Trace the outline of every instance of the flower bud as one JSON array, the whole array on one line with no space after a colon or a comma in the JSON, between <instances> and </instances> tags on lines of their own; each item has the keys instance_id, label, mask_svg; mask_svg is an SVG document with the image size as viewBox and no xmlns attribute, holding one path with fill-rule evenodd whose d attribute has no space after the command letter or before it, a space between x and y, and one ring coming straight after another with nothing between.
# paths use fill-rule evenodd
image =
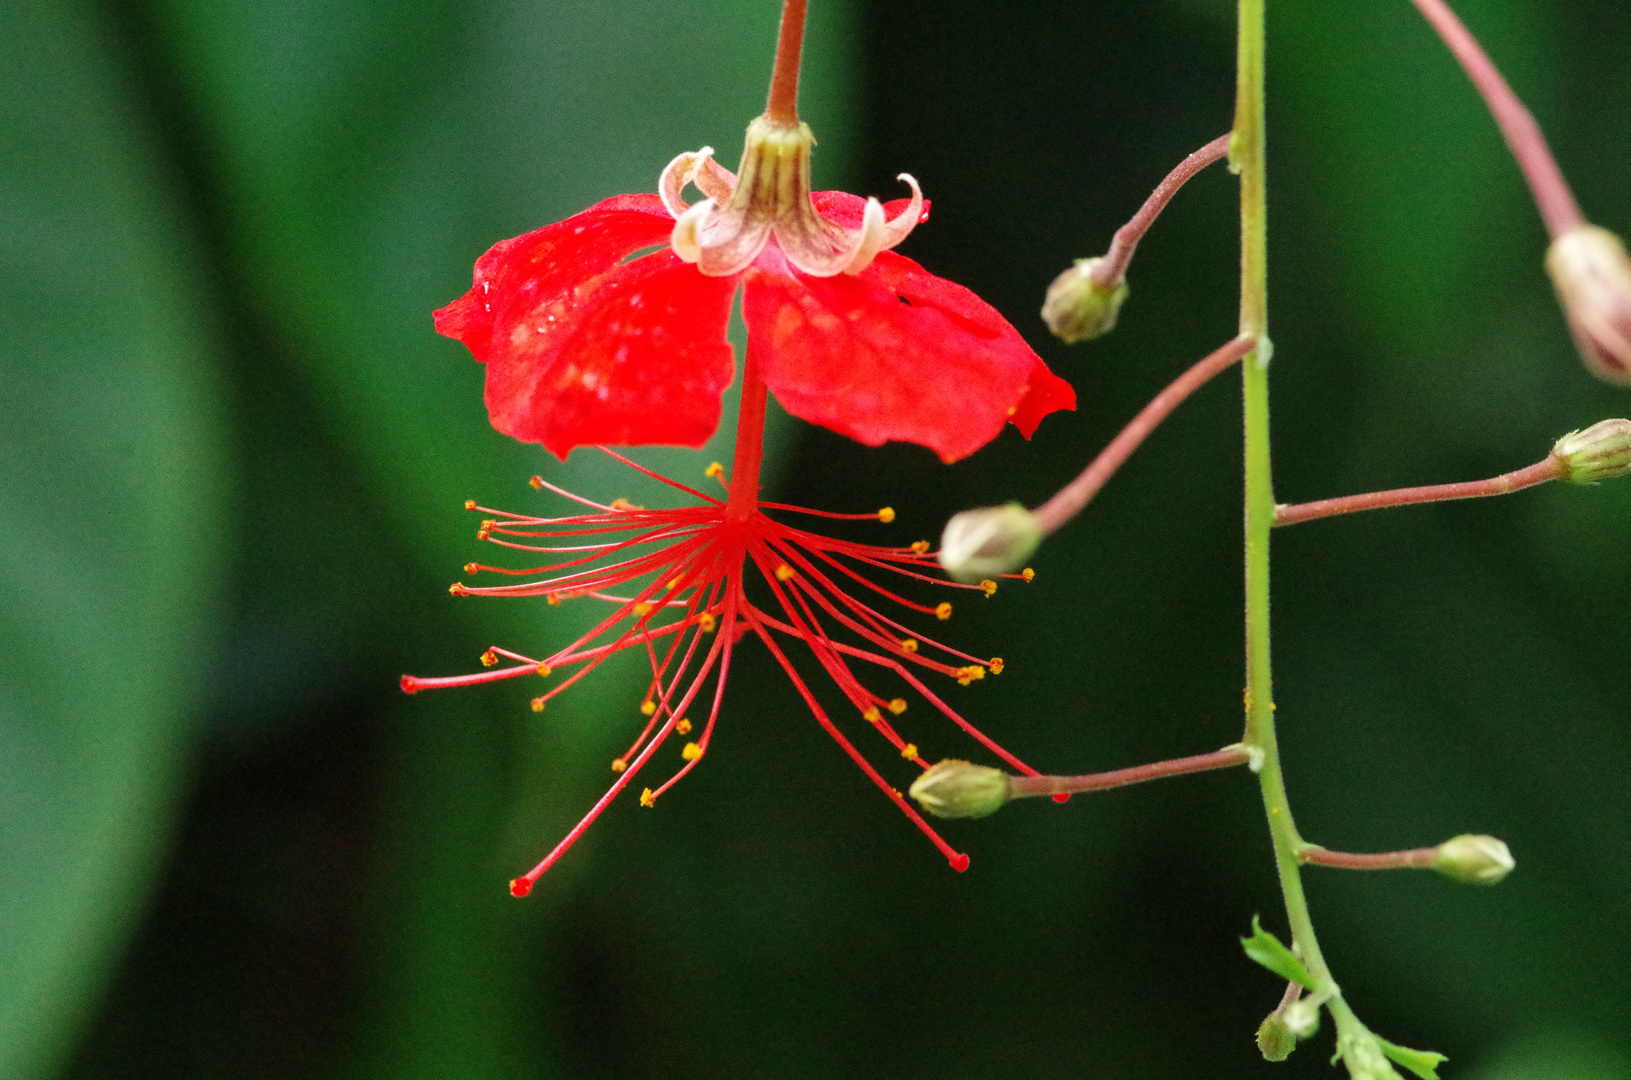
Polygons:
<instances>
[{"instance_id":1,"label":"flower bud","mask_svg":"<svg viewBox=\"0 0 1631 1080\"><path fill-rule=\"evenodd\" d=\"M1298 1039L1306 1038L1318 1032L1320 1020L1320 1005L1308 998L1302 998L1287 1005L1282 1011L1283 1022L1290 1033Z\"/></svg>"},{"instance_id":2,"label":"flower bud","mask_svg":"<svg viewBox=\"0 0 1631 1080\"><path fill-rule=\"evenodd\" d=\"M990 815L1002 807L1010 797L1009 777L1001 770L960 760L949 759L938 762L923 773L910 787L909 794L931 815L946 818L976 818Z\"/></svg>"},{"instance_id":3,"label":"flower bud","mask_svg":"<svg viewBox=\"0 0 1631 1080\"><path fill-rule=\"evenodd\" d=\"M943 531L938 560L949 576L957 581L968 583L1018 570L1041 543L1042 535L1033 515L1016 501L1002 506L979 508L961 512L949 519Z\"/></svg>"},{"instance_id":4,"label":"flower bud","mask_svg":"<svg viewBox=\"0 0 1631 1080\"><path fill-rule=\"evenodd\" d=\"M1597 226L1582 224L1555 238L1546 256L1546 267L1552 279L1574 337L1589 370L1606 381L1631 386L1631 260L1618 236Z\"/></svg>"},{"instance_id":5,"label":"flower bud","mask_svg":"<svg viewBox=\"0 0 1631 1080\"><path fill-rule=\"evenodd\" d=\"M1258 1030L1256 1036L1257 1045L1265 1060L1272 1062L1280 1062L1286 1060L1296 1047L1298 1039L1290 1030L1280 1011L1276 1010L1265 1018Z\"/></svg>"},{"instance_id":6,"label":"flower bud","mask_svg":"<svg viewBox=\"0 0 1631 1080\"><path fill-rule=\"evenodd\" d=\"M1103 284L1095 279L1093 271L1106 260L1102 256L1077 260L1074 265L1057 276L1049 286L1042 311L1042 317L1055 336L1070 344L1098 337L1113 329L1121 306L1129 292L1124 276L1111 284Z\"/></svg>"},{"instance_id":7,"label":"flower bud","mask_svg":"<svg viewBox=\"0 0 1631 1080\"><path fill-rule=\"evenodd\" d=\"M1433 868L1440 873L1459 882L1469 884L1493 885L1504 879L1515 867L1515 862L1506 844L1493 836L1464 834L1453 838L1438 846Z\"/></svg>"},{"instance_id":8,"label":"flower bud","mask_svg":"<svg viewBox=\"0 0 1631 1080\"><path fill-rule=\"evenodd\" d=\"M1570 432L1556 442L1551 452L1562 468L1561 479L1580 484L1595 484L1603 480L1616 478L1631 473L1631 420L1610 418L1581 431Z\"/></svg>"}]
</instances>

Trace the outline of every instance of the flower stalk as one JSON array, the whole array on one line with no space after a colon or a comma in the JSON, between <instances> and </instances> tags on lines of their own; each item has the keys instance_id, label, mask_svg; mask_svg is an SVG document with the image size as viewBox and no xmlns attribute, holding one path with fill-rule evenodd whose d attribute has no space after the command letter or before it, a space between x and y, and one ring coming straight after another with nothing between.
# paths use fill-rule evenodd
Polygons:
<instances>
[{"instance_id":1,"label":"flower stalk","mask_svg":"<svg viewBox=\"0 0 1631 1080\"><path fill-rule=\"evenodd\" d=\"M1228 155L1232 136L1227 133L1211 141L1189 155L1162 180L1135 215L1115 233L1108 251L1093 267L1090 275L1100 286L1110 286L1122 280L1140 241L1180 188L1203 169Z\"/></svg>"},{"instance_id":2,"label":"flower stalk","mask_svg":"<svg viewBox=\"0 0 1631 1080\"><path fill-rule=\"evenodd\" d=\"M1511 471L1489 479L1379 491L1296 504L1281 504L1276 507L1274 525L1285 526L1321 518L1362 511L1426 503L1486 497L1507 494L1566 477L1565 468L1556 455L1549 455L1545 459L1522 469Z\"/></svg>"},{"instance_id":3,"label":"flower stalk","mask_svg":"<svg viewBox=\"0 0 1631 1080\"><path fill-rule=\"evenodd\" d=\"M1210 753L1162 761L1116 770L1072 776L1037 775L1033 776L1010 776L1009 781L1010 797L1015 798L1046 795L1053 796L1099 791L1159 779L1251 764L1255 754L1247 748L1237 744Z\"/></svg>"}]
</instances>

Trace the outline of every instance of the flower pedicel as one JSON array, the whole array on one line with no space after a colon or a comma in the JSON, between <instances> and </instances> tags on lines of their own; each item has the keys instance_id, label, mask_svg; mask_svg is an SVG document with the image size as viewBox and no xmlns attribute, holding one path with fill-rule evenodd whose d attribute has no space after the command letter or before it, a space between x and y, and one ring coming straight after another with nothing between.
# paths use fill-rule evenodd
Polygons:
<instances>
[{"instance_id":1,"label":"flower pedicel","mask_svg":"<svg viewBox=\"0 0 1631 1080\"><path fill-rule=\"evenodd\" d=\"M639 796L648 807L703 758L709 745L734 651L746 635L763 642L819 723L960 871L968 864L864 757L814 696L783 643L802 644L862 719L907 759L928 766L889 721L907 709L906 699L877 692L859 673L893 676L1023 775L1037 774L971 726L922 680L926 672L968 683L1003 670L1000 658L976 657L922 636L887 612L894 608L949 619L951 603L918 603L871 579L878 572L991 595L997 582L945 583L926 542L889 548L828 538L781 522L765 511L888 523L893 510L843 515L760 501L759 480L767 393L792 414L873 446L894 439L925 445L949 463L975 451L1012 422L1028 438L1045 414L1074 407L1074 391L1051 372L1005 319L977 296L892 251L928 213L917 183L903 174L912 196L892 203L809 189L811 135L794 108L805 4L785 7L768 109L750 125L739 175L717 166L708 149L678 156L661 174L658 195L618 195L566 220L497 244L477 261L472 290L435 314L438 332L462 341L487 368L486 401L495 428L562 456L582 445L703 444L716 430L734 364L725 330L733 296L740 287L748 332L734 462L728 483L717 463L706 470L723 488L720 498L666 479L695 503L670 510L593 503L534 476L533 485L573 500L590 512L558 517L510 514L466 504L486 515L477 537L503 547L545 555L544 565L522 570L469 563L467 573L521 575L521 584L451 587L454 595L593 597L614 607L589 633L541 659L494 647L481 657L487 671L443 678L403 677L406 692L568 672L532 703L536 711L615 652L635 648L650 658L644 729L612 767L618 776L606 794L539 864L510 884L523 896L673 736L693 734L692 707L707 718L681 751L677 773ZM694 206L682 201L688 183L705 196Z\"/></svg>"}]
</instances>

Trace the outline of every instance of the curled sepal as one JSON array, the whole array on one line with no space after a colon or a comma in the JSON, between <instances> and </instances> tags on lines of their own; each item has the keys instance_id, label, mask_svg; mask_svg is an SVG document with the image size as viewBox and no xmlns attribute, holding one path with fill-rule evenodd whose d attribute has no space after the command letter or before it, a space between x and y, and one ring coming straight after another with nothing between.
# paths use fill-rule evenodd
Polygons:
<instances>
[{"instance_id":1,"label":"curled sepal","mask_svg":"<svg viewBox=\"0 0 1631 1080\"><path fill-rule=\"evenodd\" d=\"M1285 979L1309 989L1314 987L1314 980L1297 956L1272 934L1261 927L1259 917L1254 915L1252 936L1240 939L1247 957Z\"/></svg>"}]
</instances>

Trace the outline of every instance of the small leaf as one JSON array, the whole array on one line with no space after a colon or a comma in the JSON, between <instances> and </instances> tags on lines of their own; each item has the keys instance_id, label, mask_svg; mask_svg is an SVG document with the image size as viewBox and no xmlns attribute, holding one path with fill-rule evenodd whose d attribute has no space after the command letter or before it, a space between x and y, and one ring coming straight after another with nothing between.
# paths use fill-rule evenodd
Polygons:
<instances>
[{"instance_id":1,"label":"small leaf","mask_svg":"<svg viewBox=\"0 0 1631 1080\"><path fill-rule=\"evenodd\" d=\"M1313 980L1298 958L1271 933L1262 928L1258 916L1253 917L1253 936L1240 939L1248 957L1281 977L1299 984L1308 989L1313 989Z\"/></svg>"},{"instance_id":2,"label":"small leaf","mask_svg":"<svg viewBox=\"0 0 1631 1080\"><path fill-rule=\"evenodd\" d=\"M1436 1071L1438 1065L1448 1060L1446 1056L1437 1052L1416 1050L1394 1044L1379 1037L1375 1039L1385 1054L1393 1061L1409 1070L1424 1080L1439 1080Z\"/></svg>"}]
</instances>

